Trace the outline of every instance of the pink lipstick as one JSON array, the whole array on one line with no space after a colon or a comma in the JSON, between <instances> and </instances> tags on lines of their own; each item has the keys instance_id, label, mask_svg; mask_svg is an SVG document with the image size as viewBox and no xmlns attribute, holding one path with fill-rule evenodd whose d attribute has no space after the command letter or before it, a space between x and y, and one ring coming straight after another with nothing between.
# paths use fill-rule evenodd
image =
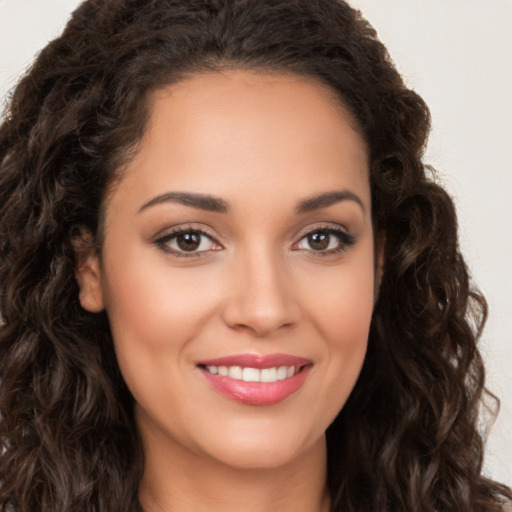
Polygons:
<instances>
[{"instance_id":1,"label":"pink lipstick","mask_svg":"<svg viewBox=\"0 0 512 512\"><path fill-rule=\"evenodd\" d=\"M200 361L197 365L208 382L218 391L230 398L242 403L250 405L269 405L277 403L285 399L297 391L303 384L313 364L311 360L286 354L275 354L264 356L249 354L239 354L208 360Z\"/></svg>"}]
</instances>

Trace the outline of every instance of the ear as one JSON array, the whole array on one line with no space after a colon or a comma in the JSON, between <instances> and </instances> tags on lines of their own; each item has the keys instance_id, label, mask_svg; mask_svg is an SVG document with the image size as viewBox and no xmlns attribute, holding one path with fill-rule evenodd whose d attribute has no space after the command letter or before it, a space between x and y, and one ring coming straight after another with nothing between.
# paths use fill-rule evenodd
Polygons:
<instances>
[{"instance_id":1,"label":"ear","mask_svg":"<svg viewBox=\"0 0 512 512\"><path fill-rule=\"evenodd\" d=\"M98 313L104 309L104 301L102 283L102 278L100 260L97 250L91 242L91 237L87 235L73 241L76 256L75 271L75 275L79 288L79 300L83 309L93 313Z\"/></svg>"}]
</instances>

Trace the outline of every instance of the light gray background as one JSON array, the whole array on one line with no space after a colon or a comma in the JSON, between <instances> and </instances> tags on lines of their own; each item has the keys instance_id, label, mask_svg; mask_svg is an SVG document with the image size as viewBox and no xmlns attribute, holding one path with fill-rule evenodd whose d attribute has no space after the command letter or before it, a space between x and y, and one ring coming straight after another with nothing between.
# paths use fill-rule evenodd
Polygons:
<instances>
[{"instance_id":1,"label":"light gray background","mask_svg":"<svg viewBox=\"0 0 512 512\"><path fill-rule=\"evenodd\" d=\"M475 281L487 296L491 312L482 343L488 370L488 385L502 400L501 413L491 432L485 463L486 474L512 486L512 176L512 0L352 0L352 5L360 9L375 27L409 86L416 90L427 102L432 111L433 129L425 160L440 171L444 184L455 199L459 213L462 246ZM51 39L58 35L78 0L0 0L0 98L4 97L37 52Z\"/></svg>"}]
</instances>

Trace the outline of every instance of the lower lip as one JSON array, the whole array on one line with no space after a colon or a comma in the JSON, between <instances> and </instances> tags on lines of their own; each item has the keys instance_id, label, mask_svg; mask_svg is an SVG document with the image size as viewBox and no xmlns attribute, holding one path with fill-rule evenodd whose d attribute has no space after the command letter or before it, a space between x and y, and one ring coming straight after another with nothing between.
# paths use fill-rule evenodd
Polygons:
<instances>
[{"instance_id":1,"label":"lower lip","mask_svg":"<svg viewBox=\"0 0 512 512\"><path fill-rule=\"evenodd\" d=\"M300 389L308 375L311 366L306 366L292 377L270 383L252 382L246 382L242 380L233 379L226 376L214 375L207 371L206 369L200 368L206 379L215 389L224 395L238 402L249 405L270 405L275 404L284 400Z\"/></svg>"}]
</instances>

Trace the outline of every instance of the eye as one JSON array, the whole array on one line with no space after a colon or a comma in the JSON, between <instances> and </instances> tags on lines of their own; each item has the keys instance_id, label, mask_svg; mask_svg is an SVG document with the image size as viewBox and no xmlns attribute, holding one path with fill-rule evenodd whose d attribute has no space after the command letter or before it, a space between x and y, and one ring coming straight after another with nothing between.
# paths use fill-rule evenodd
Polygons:
<instances>
[{"instance_id":1,"label":"eye","mask_svg":"<svg viewBox=\"0 0 512 512\"><path fill-rule=\"evenodd\" d=\"M164 251L180 257L195 256L206 252L219 250L223 248L210 236L201 230L195 229L186 229L180 228L164 235L158 238L154 243Z\"/></svg>"},{"instance_id":2,"label":"eye","mask_svg":"<svg viewBox=\"0 0 512 512\"><path fill-rule=\"evenodd\" d=\"M330 254L339 252L347 249L355 243L355 237L352 235L340 229L331 227L327 228L319 228L311 231L301 238L298 243L293 246L294 249L302 249L314 252Z\"/></svg>"}]
</instances>

